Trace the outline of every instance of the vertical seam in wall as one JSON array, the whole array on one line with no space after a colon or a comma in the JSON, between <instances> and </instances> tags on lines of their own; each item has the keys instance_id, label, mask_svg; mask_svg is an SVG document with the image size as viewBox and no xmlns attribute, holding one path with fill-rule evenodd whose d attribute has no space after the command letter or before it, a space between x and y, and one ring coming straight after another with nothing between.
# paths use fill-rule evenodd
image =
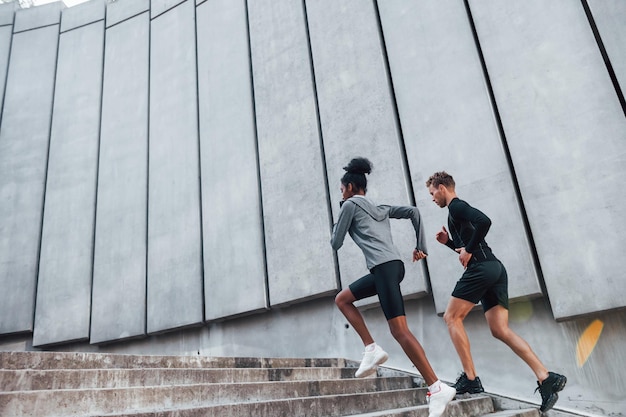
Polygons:
<instances>
[{"instance_id":1,"label":"vertical seam in wall","mask_svg":"<svg viewBox=\"0 0 626 417\"><path fill-rule=\"evenodd\" d=\"M91 286L90 291L91 295L89 312L90 312L88 338L91 340L91 334L93 311L93 299L94 275L95 267L94 263L95 259L96 235L96 227L98 207L98 196L99 176L100 156L102 125L103 88L104 84L104 72L106 41L106 16L107 10L105 6L105 16L102 22L102 32L103 36L102 43L102 53L100 89L100 98L98 126L97 150L95 183L94 204L94 214L93 219L92 242L91 265Z\"/></svg>"},{"instance_id":2,"label":"vertical seam in wall","mask_svg":"<svg viewBox=\"0 0 626 417\"><path fill-rule=\"evenodd\" d=\"M257 122L256 121L256 106L254 84L254 70L253 66L252 53L249 12L247 0L242 0L244 4L248 45L250 80L251 97L254 131L254 136L256 152L256 164L259 204L260 209L259 214L262 237L261 242L263 255L264 273L265 293L266 309L270 310L269 275L267 260L267 246L265 236L265 229L262 186L261 180L260 157Z\"/></svg>"},{"instance_id":3,"label":"vertical seam in wall","mask_svg":"<svg viewBox=\"0 0 626 417\"><path fill-rule=\"evenodd\" d=\"M15 17L16 13L14 11L13 16L13 22L11 26L10 40L7 55L6 71L4 83L4 90L2 96L2 105L0 109L0 127L2 124L3 116L6 97L6 93L9 76L9 71L11 59L11 55L13 43L13 37L14 33L13 32L15 21Z\"/></svg>"},{"instance_id":4,"label":"vertical seam in wall","mask_svg":"<svg viewBox=\"0 0 626 417\"><path fill-rule=\"evenodd\" d=\"M302 6L307 42L310 66L311 78L314 96L315 109L321 160L322 164L322 171L326 193L326 201L329 224L329 229L332 233L334 227L333 222L332 202L330 196L330 188L328 176L327 162L325 156L324 138L319 107L319 102L316 79L315 70L314 59L312 51L312 47L309 24L308 13L306 4L306 0L302 0ZM332 250L334 262L337 289L342 290L341 276L337 251Z\"/></svg>"},{"instance_id":5,"label":"vertical seam in wall","mask_svg":"<svg viewBox=\"0 0 626 417\"><path fill-rule=\"evenodd\" d=\"M527 236L534 265L541 290L551 310L550 302L544 279L543 274L534 239L523 200L521 191L512 158L508 145L505 132L498 107L480 42L469 2L469 0L464 0L464 2L469 24L475 44L489 98L502 146L510 173L518 207L520 211L524 228Z\"/></svg>"},{"instance_id":6,"label":"vertical seam in wall","mask_svg":"<svg viewBox=\"0 0 626 417\"><path fill-rule=\"evenodd\" d=\"M598 47L603 59L617 96L624 114L626 117L626 101L622 90L608 54L605 47L601 36L590 8L587 0L581 0L581 3L586 15Z\"/></svg>"},{"instance_id":7,"label":"vertical seam in wall","mask_svg":"<svg viewBox=\"0 0 626 417\"><path fill-rule=\"evenodd\" d=\"M37 256L37 264L35 282L35 287L33 315L33 335L35 331L35 322L37 307L37 294L38 290L41 255L45 209L45 205L47 188L49 160L51 143L51 135L53 118L57 77L59 51L60 47L60 19L58 25L55 65L53 77L52 98L48 130L48 143L44 174L44 186L41 207L41 211L39 233L39 242Z\"/></svg>"},{"instance_id":8,"label":"vertical seam in wall","mask_svg":"<svg viewBox=\"0 0 626 417\"><path fill-rule=\"evenodd\" d=\"M393 79L389 62L383 28L377 0L372 0L375 14L381 49L383 62L384 64L393 112L395 125L398 138L398 143L402 160L402 164L409 201L411 205L416 206L415 192L413 186L404 138L401 121L399 115L398 108Z\"/></svg>"},{"instance_id":9,"label":"vertical seam in wall","mask_svg":"<svg viewBox=\"0 0 626 417\"><path fill-rule=\"evenodd\" d=\"M415 189L413 188L412 177L404 137L401 120L399 113L393 78L389 61L383 27L378 4L378 0L372 0L374 8L374 12L377 20L377 25L383 59L394 117L394 121L398 137L398 143L402 160L402 164L409 201L412 206L417 206ZM432 293L431 283L427 259L422 259L422 269L427 287L427 292Z\"/></svg>"},{"instance_id":10,"label":"vertical seam in wall","mask_svg":"<svg viewBox=\"0 0 626 417\"><path fill-rule=\"evenodd\" d=\"M150 138L151 132L150 127L151 101L151 51L152 47L151 40L152 25L151 12L151 2L147 10L148 26L148 60L147 89L147 113L146 121L147 125L146 148L146 216L145 224L146 226L145 235L145 293L144 297L145 303L144 307L145 313L144 330L144 334L148 335L148 310L149 272L149 201L150 179Z\"/></svg>"},{"instance_id":11,"label":"vertical seam in wall","mask_svg":"<svg viewBox=\"0 0 626 417\"><path fill-rule=\"evenodd\" d=\"M200 106L199 73L198 54L197 11L197 6L194 1L193 7L194 19L195 62L196 80L196 110L198 165L199 214L200 226L200 267L202 306L202 321L206 322L206 306L205 279L204 256L204 247L203 206L202 181L201 135L200 128Z\"/></svg>"}]
</instances>

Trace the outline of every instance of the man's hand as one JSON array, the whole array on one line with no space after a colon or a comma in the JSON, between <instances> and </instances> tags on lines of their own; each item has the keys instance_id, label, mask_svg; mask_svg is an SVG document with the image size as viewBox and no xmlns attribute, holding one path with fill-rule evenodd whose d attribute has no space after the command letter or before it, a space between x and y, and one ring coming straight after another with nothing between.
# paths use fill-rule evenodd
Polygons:
<instances>
[{"instance_id":1,"label":"man's hand","mask_svg":"<svg viewBox=\"0 0 626 417\"><path fill-rule=\"evenodd\" d=\"M427 257L427 254L420 250L414 249L413 254L413 262L418 261Z\"/></svg>"},{"instance_id":2,"label":"man's hand","mask_svg":"<svg viewBox=\"0 0 626 417\"><path fill-rule=\"evenodd\" d=\"M448 242L449 238L448 232L445 227L446 226L442 226L442 228L436 235L436 239L439 243L444 244L445 244Z\"/></svg>"},{"instance_id":3,"label":"man's hand","mask_svg":"<svg viewBox=\"0 0 626 417\"><path fill-rule=\"evenodd\" d=\"M471 259L472 255L472 254L465 251L465 248L458 248L454 250L458 253L459 253L459 260L465 269L467 266Z\"/></svg>"}]
</instances>

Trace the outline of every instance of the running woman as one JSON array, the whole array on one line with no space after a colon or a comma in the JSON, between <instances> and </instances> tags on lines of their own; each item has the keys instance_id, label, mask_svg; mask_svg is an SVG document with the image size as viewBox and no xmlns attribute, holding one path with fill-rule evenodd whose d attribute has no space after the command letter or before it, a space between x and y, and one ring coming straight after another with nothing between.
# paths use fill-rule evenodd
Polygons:
<instances>
[{"instance_id":1,"label":"running woman","mask_svg":"<svg viewBox=\"0 0 626 417\"><path fill-rule=\"evenodd\" d=\"M495 256L485 241L485 237L491 225L491 220L483 213L456 196L454 178L446 172L437 172L430 177L426 184L434 202L442 208L449 207L448 226L451 236L444 226L436 235L436 240L458 253L460 262L465 270L455 287L443 317L448 327L450 336L460 358L464 371L457 380L455 386L457 395L468 393L479 393L484 391L480 380L476 373L470 349L470 343L463 324L464 319L477 303L481 302L486 320L493 336L505 343L529 366L536 375L538 387L542 398L541 411L546 411L552 408L558 399L558 392L564 388L567 380L565 376L553 372L549 372L525 340L511 330L508 323L508 280L505 267Z\"/></svg>"},{"instance_id":2,"label":"running woman","mask_svg":"<svg viewBox=\"0 0 626 417\"><path fill-rule=\"evenodd\" d=\"M388 359L388 355L373 339L360 312L354 305L355 301L371 296L378 295L382 309L388 322L391 333L429 386L429 417L439 417L456 394L454 389L440 382L429 362L421 345L409 329L407 324L400 284L404 277L405 271L399 250L393 245L389 218L410 219L415 231L417 244L412 255L413 261L419 261L427 256L420 215L416 207L378 205L366 196L367 180L365 175L371 173L372 165L366 158L355 158L343 169L347 171L341 179L342 200L338 220L334 226L331 241L333 249L338 250L342 245L347 232L363 252L369 273L338 293L336 297L336 305L359 335L365 347L363 358L355 375L358 379L376 373L377 367Z\"/></svg>"}]
</instances>

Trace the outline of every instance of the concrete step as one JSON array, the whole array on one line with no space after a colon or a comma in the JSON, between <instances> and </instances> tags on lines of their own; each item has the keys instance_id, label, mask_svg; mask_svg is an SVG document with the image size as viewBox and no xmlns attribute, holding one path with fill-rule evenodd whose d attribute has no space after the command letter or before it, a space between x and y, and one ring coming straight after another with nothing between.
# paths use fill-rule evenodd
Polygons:
<instances>
[{"instance_id":1,"label":"concrete step","mask_svg":"<svg viewBox=\"0 0 626 417\"><path fill-rule=\"evenodd\" d=\"M89 417L202 417L210 416L229 417L292 417L296 416L319 417L363 416L371 414L360 414L364 409L382 411L380 415L405 416L405 414L385 414L390 409L400 408L404 410L410 409L413 414L406 414L406 416L428 417L428 406L425 402L425 389L409 389L392 391L343 395L322 396L306 398L295 398L269 401L221 405L172 410L164 410L144 413L140 412L90 415ZM493 404L490 398L486 396L467 400L453 401L449 406L446 417L476 417L493 412Z\"/></svg>"},{"instance_id":2,"label":"concrete step","mask_svg":"<svg viewBox=\"0 0 626 417\"><path fill-rule=\"evenodd\" d=\"M187 356L139 355L131 355L100 353L68 352L0 352L0 369L102 369L125 368L283 368L306 367L339 367L354 366L354 362L335 358L262 358L240 357L212 357L191 355Z\"/></svg>"},{"instance_id":3,"label":"concrete step","mask_svg":"<svg viewBox=\"0 0 626 417\"><path fill-rule=\"evenodd\" d=\"M123 413L127 410L146 411L167 409L193 408L227 404L259 402L292 398L347 395L345 394L404 390L412 388L413 382L410 377L386 377L378 378L306 381L259 382L254 383L173 385L106 389L77 389L0 392L0 416L86 416L94 413L101 414ZM426 389L421 389L424 397Z\"/></svg>"},{"instance_id":4,"label":"concrete step","mask_svg":"<svg viewBox=\"0 0 626 417\"><path fill-rule=\"evenodd\" d=\"M538 408L523 408L525 409L511 410L507 410L491 413L481 417L540 417L541 414Z\"/></svg>"},{"instance_id":5,"label":"concrete step","mask_svg":"<svg viewBox=\"0 0 626 417\"><path fill-rule=\"evenodd\" d=\"M480 395L453 401L447 408L445 416L448 417L540 417L541 415L537 408L527 408L515 410L494 411L493 404L490 397L484 395ZM424 417L428 416L428 409L427 405L420 405L418 406L392 409L353 415L352 417Z\"/></svg>"},{"instance_id":6,"label":"concrete step","mask_svg":"<svg viewBox=\"0 0 626 417\"><path fill-rule=\"evenodd\" d=\"M71 369L43 370L37 369L15 370L0 370L0 386L3 391L16 391L99 388L117 388L168 385L180 385L218 383L323 380L353 378L355 368L324 367L320 368L309 367L303 368L233 368L207 369L193 368L99 369Z\"/></svg>"},{"instance_id":7,"label":"concrete step","mask_svg":"<svg viewBox=\"0 0 626 417\"><path fill-rule=\"evenodd\" d=\"M0 416L23 417L195 417L215 416L328 417L351 415L367 417L402 416L428 416L425 387L420 376L380 366L375 376L363 379L353 378L358 362L340 359L208 357L200 356L123 355L100 353L20 352L0 352ZM491 397L485 395L452 401L444 417L540 417L536 414L519 411L504 414L494 413L494 403Z\"/></svg>"},{"instance_id":8,"label":"concrete step","mask_svg":"<svg viewBox=\"0 0 626 417\"><path fill-rule=\"evenodd\" d=\"M485 395L471 397L470 398L457 400L453 401L447 408L444 416L449 417L471 417L492 416L494 411L492 399ZM404 407L399 407L392 409L387 409L364 413L354 414L353 417L428 417L428 404L414 406Z\"/></svg>"}]
</instances>

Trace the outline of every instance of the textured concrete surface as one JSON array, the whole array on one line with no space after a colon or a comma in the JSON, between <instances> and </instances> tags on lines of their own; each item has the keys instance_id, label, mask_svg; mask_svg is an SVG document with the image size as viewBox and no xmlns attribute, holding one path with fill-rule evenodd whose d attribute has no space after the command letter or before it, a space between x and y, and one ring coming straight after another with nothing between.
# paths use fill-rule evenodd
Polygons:
<instances>
[{"instance_id":1,"label":"textured concrete surface","mask_svg":"<svg viewBox=\"0 0 626 417\"><path fill-rule=\"evenodd\" d=\"M16 11L14 23L14 32L19 32L26 31L51 25L59 24L61 20L61 12L65 7L64 3L60 1L56 1L39 7L35 7L20 9Z\"/></svg>"},{"instance_id":2,"label":"textured concrete surface","mask_svg":"<svg viewBox=\"0 0 626 417\"><path fill-rule=\"evenodd\" d=\"M549 369L568 375L568 386L558 405L565 409L609 415L623 411L625 386L614 364L623 362L625 315L619 269L620 225L626 216L615 188L623 175L624 115L581 2L469 1L498 105L491 106L463 2L417 2L393 0L361 3L280 2L154 1L152 28L149 0L105 1L107 22L96 228L94 255L90 340L60 340L55 349L131 352L361 357L361 342L332 302L339 285L338 267L328 242L345 155L361 153L375 161L369 193L411 201L413 188L430 239L428 264L434 296L406 300L408 321L440 377L453 381L461 367L441 317L452 283L461 271L454 254L432 240L432 234L446 221L446 213L431 202L422 183L434 170L447 169L458 179L460 195L489 214L494 222L488 241L509 269L511 295L519 299L510 306L511 327L528 341ZM66 34L83 28L103 5L95 1L75 9L54 5L18 11L13 35L14 5L0 5L0 85L6 78L0 144L0 350L32 350L36 296L61 304L67 299L36 288L45 180L58 185L60 168L52 147L49 173L47 159L53 107L74 87L54 88L56 76L58 22ZM477 369L487 389L538 404L535 377L505 345L492 338L479 310L466 320ZM624 36L621 3L587 1L621 86ZM364 314L374 337L389 351L391 366L412 369L376 304L367 304ZM146 255L150 247L159 277L150 287L161 297L154 303L155 334L146 334ZM339 252L344 283L358 277L362 254ZM69 274L58 274L60 292L85 291L72 278L79 265L66 260ZM527 237L513 187L516 178L531 222ZM513 165L506 163L495 120L501 116ZM218 242L233 241L241 255L209 254ZM210 223L206 217L224 218L225 207L249 210L231 220ZM47 250L43 266L68 258L64 252L51 257ZM226 182L229 193L220 190L206 175ZM588 354L589 329L600 329ZM270 293L270 311L264 311L264 284ZM253 271L243 282L235 278L236 271ZM538 297L537 275L544 278L543 297ZM249 137L258 129L258 151ZM208 268L222 271L217 283ZM261 206L245 205L260 195ZM58 54L58 60L77 59L70 54ZM232 146L241 150L234 155L225 153ZM249 31L250 61L245 55ZM174 329L194 323L197 329ZM399 157L405 148L408 166ZM152 168L148 190L148 157ZM536 254L539 271L531 267Z\"/></svg>"},{"instance_id":3,"label":"textured concrete surface","mask_svg":"<svg viewBox=\"0 0 626 417\"><path fill-rule=\"evenodd\" d=\"M606 245L607 240L619 239L616 233L626 213L626 207L616 202L614 193L615 181L626 172L624 157L626 153L626 121L581 4L564 1L551 2L549 6L540 1L521 1L502 3L494 1L470 2L488 68L536 246L551 304L556 318L560 319L623 306L626 281L601 278L619 276L622 268L613 261L620 258L620 245Z\"/></svg>"},{"instance_id":4,"label":"textured concrete surface","mask_svg":"<svg viewBox=\"0 0 626 417\"><path fill-rule=\"evenodd\" d=\"M268 308L261 201L254 115L250 56L245 1L220 0L205 3L197 7L198 45L198 81L200 120L200 141L202 186L205 301L206 321L252 312Z\"/></svg>"},{"instance_id":5,"label":"textured concrete surface","mask_svg":"<svg viewBox=\"0 0 626 417\"><path fill-rule=\"evenodd\" d=\"M423 215L429 249L428 265L433 296L438 314L444 312L455 284L463 272L455 253L435 240L434 235L447 223L448 211L435 205L425 186L426 180L435 172L445 170L456 179L458 196L488 215L494 223L486 240L508 269L509 277L509 292L511 297L532 296L541 293L532 259L532 252L524 227L511 176L492 111L479 58L464 5L459 1L418 2L408 5L401 1L378 2L383 30L389 56L389 61L417 204Z\"/></svg>"},{"instance_id":6,"label":"textured concrete surface","mask_svg":"<svg viewBox=\"0 0 626 417\"><path fill-rule=\"evenodd\" d=\"M626 36L626 25L622 24L626 21L626 3L622 1L616 0L600 1L602 0L587 0L602 41L618 81L621 88L622 95L626 95L626 49L624 47Z\"/></svg>"},{"instance_id":7,"label":"textured concrete surface","mask_svg":"<svg viewBox=\"0 0 626 417\"><path fill-rule=\"evenodd\" d=\"M310 1L306 3L316 84L326 160L333 218L337 220L341 198L340 179L345 172L342 168L354 157L363 156L371 160L374 166L372 174L368 178L368 196L379 204L400 205L411 205L411 191L408 187L408 175L403 166L404 157L396 122L394 105L391 96L374 3L363 4L357 0L338 3L333 1ZM391 220L395 243L402 256L407 271L401 287L405 296L425 295L427 288L422 262L412 264L412 253L416 244L415 233L410 220ZM344 288L360 277L369 273L360 250L347 235L343 246L338 252L342 284ZM371 297L360 304L378 303L378 297Z\"/></svg>"},{"instance_id":8,"label":"textured concrete surface","mask_svg":"<svg viewBox=\"0 0 626 417\"><path fill-rule=\"evenodd\" d=\"M106 5L105 0L92 0L63 10L62 14L60 31L63 32L77 28L81 26L105 19L106 10L105 5Z\"/></svg>"},{"instance_id":9,"label":"textured concrete surface","mask_svg":"<svg viewBox=\"0 0 626 417\"><path fill-rule=\"evenodd\" d=\"M331 224L327 203L327 195L320 143L315 96L304 15L303 5L289 0L271 1L249 1L249 19L261 179L270 301L271 305L279 305L336 292L337 286L333 253L329 244Z\"/></svg>"},{"instance_id":10,"label":"textured concrete surface","mask_svg":"<svg viewBox=\"0 0 626 417\"><path fill-rule=\"evenodd\" d=\"M106 8L106 20L107 28L123 21L150 10L150 0L135 0L133 1L122 1L108 2Z\"/></svg>"},{"instance_id":11,"label":"textured concrete surface","mask_svg":"<svg viewBox=\"0 0 626 417\"><path fill-rule=\"evenodd\" d=\"M158 16L176 7L185 2L193 3L193 0L190 1L186 0L150 0L151 20Z\"/></svg>"},{"instance_id":12,"label":"textured concrete surface","mask_svg":"<svg viewBox=\"0 0 626 417\"><path fill-rule=\"evenodd\" d=\"M10 2L8 3L4 3L0 5L0 26L12 26L14 22L15 15L15 11L18 10L19 6L16 2Z\"/></svg>"},{"instance_id":13,"label":"textured concrete surface","mask_svg":"<svg viewBox=\"0 0 626 417\"><path fill-rule=\"evenodd\" d=\"M0 231L0 286L3 290L0 294L0 328L2 333L32 331L43 204L56 63L58 39L58 24L13 35L0 133Z\"/></svg>"},{"instance_id":14,"label":"textured concrete surface","mask_svg":"<svg viewBox=\"0 0 626 417\"><path fill-rule=\"evenodd\" d=\"M148 237L147 332L151 333L184 326L198 324L203 321L203 292L200 189L196 63L196 49L194 31L195 3L187 1L151 21L150 44L150 85Z\"/></svg>"},{"instance_id":15,"label":"textured concrete surface","mask_svg":"<svg viewBox=\"0 0 626 417\"><path fill-rule=\"evenodd\" d=\"M49 151L45 202L44 207L37 294L37 304L33 340L34 346L78 339L88 339L90 322L94 227L101 104L101 95L104 42L104 19L61 34L59 42L59 64L56 75L56 83Z\"/></svg>"},{"instance_id":16,"label":"textured concrete surface","mask_svg":"<svg viewBox=\"0 0 626 417\"><path fill-rule=\"evenodd\" d=\"M145 11L107 29L106 34L98 187L93 276L92 314L90 340L95 343L132 337L145 334L146 320L147 196L148 167L149 27L149 13ZM110 12L115 5L132 4L128 2L117 2L107 7Z\"/></svg>"},{"instance_id":17,"label":"textured concrete surface","mask_svg":"<svg viewBox=\"0 0 626 417\"><path fill-rule=\"evenodd\" d=\"M6 86L7 75L9 64L9 60L10 52L12 41L12 32L13 30L12 25L7 25L3 26L0 26L0 90L2 93L0 99L0 109L1 111L4 101L4 94Z\"/></svg>"}]
</instances>

